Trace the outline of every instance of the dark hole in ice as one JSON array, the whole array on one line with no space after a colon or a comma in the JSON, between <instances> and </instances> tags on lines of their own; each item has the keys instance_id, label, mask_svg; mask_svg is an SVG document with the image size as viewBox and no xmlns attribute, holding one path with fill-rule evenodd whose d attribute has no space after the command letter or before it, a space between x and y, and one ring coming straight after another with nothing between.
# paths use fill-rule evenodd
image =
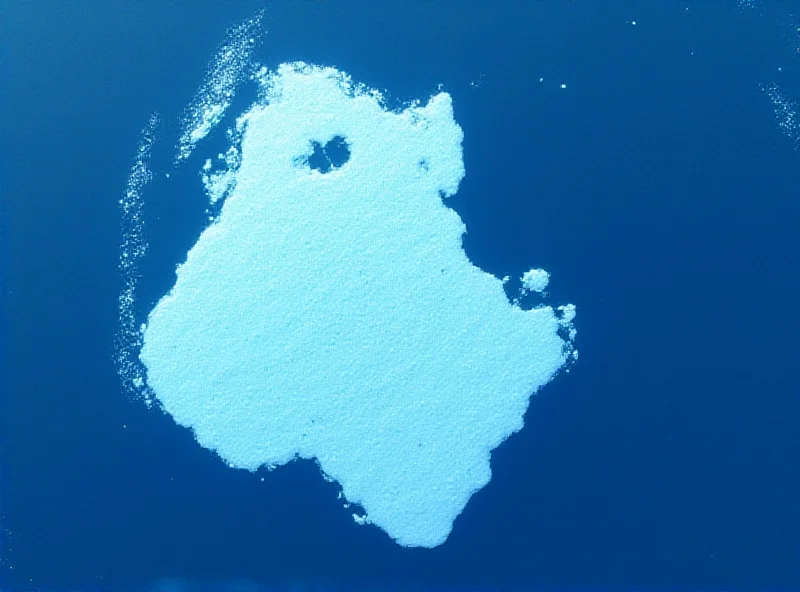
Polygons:
<instances>
[{"instance_id":1,"label":"dark hole in ice","mask_svg":"<svg viewBox=\"0 0 800 592\"><path fill-rule=\"evenodd\" d=\"M335 136L324 145L317 141L311 141L312 151L306 161L309 167L322 173L326 173L339 168L349 160L350 156L350 149L344 137L340 136Z\"/></svg>"},{"instance_id":2,"label":"dark hole in ice","mask_svg":"<svg viewBox=\"0 0 800 592\"><path fill-rule=\"evenodd\" d=\"M325 145L324 150L333 168L339 168L345 164L350 158L350 149L344 137L340 136L336 136Z\"/></svg>"}]
</instances>

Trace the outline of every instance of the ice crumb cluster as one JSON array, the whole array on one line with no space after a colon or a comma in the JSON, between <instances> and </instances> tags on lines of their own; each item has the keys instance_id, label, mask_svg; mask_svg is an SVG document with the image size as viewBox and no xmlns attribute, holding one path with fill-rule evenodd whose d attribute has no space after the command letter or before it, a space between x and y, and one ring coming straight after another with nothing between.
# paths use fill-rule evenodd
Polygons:
<instances>
[{"instance_id":1,"label":"ice crumb cluster","mask_svg":"<svg viewBox=\"0 0 800 592\"><path fill-rule=\"evenodd\" d=\"M522 275L522 281L523 291L543 292L548 285L550 277L549 273L542 269L532 269Z\"/></svg>"},{"instance_id":2,"label":"ice crumb cluster","mask_svg":"<svg viewBox=\"0 0 800 592\"><path fill-rule=\"evenodd\" d=\"M364 510L352 515L358 524L375 524L403 546L433 547L444 542L471 496L490 481L490 452L522 426L529 399L574 357L574 305L524 310L508 300L501 280L471 264L462 247L463 221L443 201L456 192L464 174L461 129L454 119L451 97L444 91L400 111L387 110L379 93L353 83L347 75L334 69L294 63L260 73L263 100L243 116L240 160L218 218L204 230L177 271L176 283L148 315L140 357L147 369L147 382L162 406L178 424L191 428L199 444L216 452L228 466L250 470L279 467L297 458L316 460L324 477L340 484L343 500ZM323 173L308 166L313 147L343 137L350 154L344 165ZM541 286L545 276L534 269L532 286Z\"/></svg>"},{"instance_id":3,"label":"ice crumb cluster","mask_svg":"<svg viewBox=\"0 0 800 592\"><path fill-rule=\"evenodd\" d=\"M216 165L211 159L207 159L201 171L201 178L207 194L210 204L214 204L229 194L235 186L236 180L236 174L240 161L240 153L235 145L229 148L225 153L221 153L217 156Z\"/></svg>"},{"instance_id":4,"label":"ice crumb cluster","mask_svg":"<svg viewBox=\"0 0 800 592\"><path fill-rule=\"evenodd\" d=\"M800 147L800 122L798 122L797 104L786 96L777 84L771 83L762 87L762 91L767 95L770 100L779 129L788 137L792 140L795 148Z\"/></svg>"},{"instance_id":5,"label":"ice crumb cluster","mask_svg":"<svg viewBox=\"0 0 800 592\"><path fill-rule=\"evenodd\" d=\"M748 10L752 10L760 6L760 0L737 0L737 4L740 9Z\"/></svg>"},{"instance_id":6,"label":"ice crumb cluster","mask_svg":"<svg viewBox=\"0 0 800 592\"><path fill-rule=\"evenodd\" d=\"M238 86L246 76L252 63L251 55L260 38L263 12L243 22L230 30L225 41L221 44L209 66L204 79L194 98L185 111L182 120L182 131L178 144L177 163L189 157L197 143L204 138L220 122L233 100Z\"/></svg>"},{"instance_id":7,"label":"ice crumb cluster","mask_svg":"<svg viewBox=\"0 0 800 592\"><path fill-rule=\"evenodd\" d=\"M142 345L142 324L137 323L134 308L137 287L140 276L139 264L147 251L147 243L144 233L144 202L143 191L152 180L153 176L150 166L151 153L159 118L157 114L152 114L142 132L134 163L131 170L123 197L119 201L121 213L122 236L118 266L123 285L118 298L118 329L114 354L117 370L124 387L130 392L140 392L144 385L143 368L135 354ZM145 400L149 395L145 392Z\"/></svg>"}]
</instances>

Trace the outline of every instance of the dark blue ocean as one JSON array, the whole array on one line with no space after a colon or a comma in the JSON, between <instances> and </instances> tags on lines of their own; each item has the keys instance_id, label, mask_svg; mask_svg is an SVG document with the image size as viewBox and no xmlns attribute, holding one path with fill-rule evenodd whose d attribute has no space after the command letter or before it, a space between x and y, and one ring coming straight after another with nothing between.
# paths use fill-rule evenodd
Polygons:
<instances>
[{"instance_id":1,"label":"dark blue ocean","mask_svg":"<svg viewBox=\"0 0 800 592\"><path fill-rule=\"evenodd\" d=\"M796 590L800 588L800 157L794 106L800 103L800 20L791 1L671 1L375 0L60 2L7 0L0 5L0 230L2 302L0 421L0 590L288 589L315 590ZM464 131L465 180L448 203L468 225L463 247L474 264L501 278L541 266L551 273L551 301L576 304L579 360L533 398L523 429L492 453L493 481L471 499L446 543L435 549L402 549L378 528L357 526L312 462L297 462L267 474L230 470L168 417L124 393L114 362L121 232L120 205L142 130L153 112L161 116L162 153L153 153L154 166L169 160L182 109L192 97L227 30L264 9L264 35L255 57L268 67L295 60L335 66L400 102L431 97L441 85L453 97L456 120ZM204 226L202 190L191 160L184 179L146 197L149 256L143 264L140 306L144 313L171 286L175 268Z\"/></svg>"}]
</instances>

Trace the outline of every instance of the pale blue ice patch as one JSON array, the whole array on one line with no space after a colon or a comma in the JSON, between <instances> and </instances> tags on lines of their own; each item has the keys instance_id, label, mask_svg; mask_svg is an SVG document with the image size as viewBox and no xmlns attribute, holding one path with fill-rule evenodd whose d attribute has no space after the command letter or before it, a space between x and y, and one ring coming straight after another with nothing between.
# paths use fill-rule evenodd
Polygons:
<instances>
[{"instance_id":1,"label":"pale blue ice patch","mask_svg":"<svg viewBox=\"0 0 800 592\"><path fill-rule=\"evenodd\" d=\"M316 459L324 476L339 482L345 499L364 508L356 521L376 525L403 546L433 547L444 542L471 496L490 481L490 452L521 427L530 398L573 358L574 307L522 309L507 298L502 281L472 264L461 247L466 225L443 201L456 192L464 175L461 127L455 122L451 96L444 92L399 111L387 110L380 94L355 84L341 71L293 62L262 74L264 100L243 116L240 162L218 218L206 228L177 271L177 283L150 313L140 354L149 384L165 411L232 467L254 470L263 466L280 466L296 458ZM311 166L315 149L336 139L346 147L346 161L323 172Z\"/></svg>"}]
</instances>

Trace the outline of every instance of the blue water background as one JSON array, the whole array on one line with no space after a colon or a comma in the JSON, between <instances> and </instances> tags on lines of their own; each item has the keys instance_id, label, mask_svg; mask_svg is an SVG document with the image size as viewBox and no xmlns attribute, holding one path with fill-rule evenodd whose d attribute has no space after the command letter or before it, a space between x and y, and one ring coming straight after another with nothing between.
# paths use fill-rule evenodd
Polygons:
<instances>
[{"instance_id":1,"label":"blue water background","mask_svg":"<svg viewBox=\"0 0 800 592\"><path fill-rule=\"evenodd\" d=\"M542 266L552 273L551 302L577 304L580 360L533 399L522 430L492 454L493 481L473 497L446 544L433 550L399 548L375 527L358 527L310 462L256 474L230 470L167 418L124 396L112 360L117 311L120 199L143 125L154 110L162 115L162 152L171 148L181 108L189 101L226 29L259 10L260 2L117 2L7 3L0 8L2 259L4 288L0 481L2 589L135 588L172 576L203 582L301 583L338 588L393 587L527 589L565 586L736 589L800 586L800 400L797 383L800 276L800 155L778 128L768 99L758 86L776 80L788 95L800 100L800 64L786 18L792 5L775 1L749 11L732 2L303 1L267 4L261 58L268 67L296 59L338 67L399 101L429 97L441 84L454 97L455 117L465 130L466 179L450 204L468 225L464 246L472 262L499 277ZM168 288L178 263L203 226L203 201L194 159L184 177L146 203L152 254L144 264L143 309Z\"/></svg>"}]
</instances>

